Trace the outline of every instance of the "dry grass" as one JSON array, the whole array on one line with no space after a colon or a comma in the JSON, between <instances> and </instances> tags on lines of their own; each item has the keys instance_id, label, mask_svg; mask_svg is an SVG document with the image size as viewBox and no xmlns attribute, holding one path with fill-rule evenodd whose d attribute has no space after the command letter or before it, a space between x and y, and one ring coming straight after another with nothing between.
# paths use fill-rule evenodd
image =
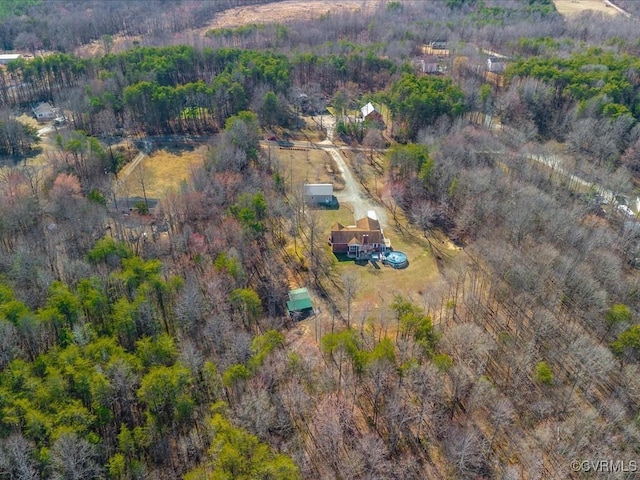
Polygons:
<instances>
[{"instance_id":1,"label":"dry grass","mask_svg":"<svg viewBox=\"0 0 640 480\"><path fill-rule=\"evenodd\" d=\"M38 123L38 122L33 116L26 113L24 113L21 115L16 117L16 120L21 123L25 125L28 125L34 128L39 129L37 128L42 128L42 125Z\"/></svg>"},{"instance_id":2,"label":"dry grass","mask_svg":"<svg viewBox=\"0 0 640 480\"><path fill-rule=\"evenodd\" d=\"M142 196L142 190L140 178L144 176L144 181L148 198L161 198L168 190L179 189L182 183L189 180L193 168L202 165L207 147L200 147L190 151L179 151L171 152L164 149L152 152L148 157L144 158L138 167L125 179L121 192L129 196Z\"/></svg>"},{"instance_id":3,"label":"dry grass","mask_svg":"<svg viewBox=\"0 0 640 480\"><path fill-rule=\"evenodd\" d=\"M232 28L249 24L282 23L310 19L326 15L340 15L347 11L354 11L373 7L378 4L374 2L323 0L308 0L304 1L294 0L281 1L262 5L237 7L225 11L216 16L205 28L201 29L203 33L214 28Z\"/></svg>"},{"instance_id":4,"label":"dry grass","mask_svg":"<svg viewBox=\"0 0 640 480\"><path fill-rule=\"evenodd\" d=\"M340 190L343 184L341 177L337 172L334 162L329 154L323 150L310 148L305 150L297 150L282 148L272 145L270 145L271 151L272 161L279 165L279 169L286 180L287 186L290 187L293 181L293 186L298 187L305 183L334 183L334 190Z\"/></svg>"},{"instance_id":5,"label":"dry grass","mask_svg":"<svg viewBox=\"0 0 640 480\"><path fill-rule=\"evenodd\" d=\"M330 229L335 223L340 223L343 225L350 225L354 223L354 217L353 212L350 206L340 205L338 209L326 209L320 208L313 210L321 219L321 225L327 232L326 236L328 237Z\"/></svg>"},{"instance_id":6,"label":"dry grass","mask_svg":"<svg viewBox=\"0 0 640 480\"><path fill-rule=\"evenodd\" d=\"M377 267L370 263L356 263L351 260L338 262L335 273L339 277L348 272L356 275L360 285L352 307L354 318L365 315L377 318L376 312L389 306L393 301L395 295L401 295L419 302L419 298L425 291L431 282L435 281L439 275L438 265L426 240L422 240L412 232L404 234L394 230L387 229L384 235L390 239L394 250L403 252L407 255L409 262L408 268L397 270L377 262ZM445 258L453 258L457 252L448 245L440 242L437 248Z\"/></svg>"},{"instance_id":7,"label":"dry grass","mask_svg":"<svg viewBox=\"0 0 640 480\"><path fill-rule=\"evenodd\" d=\"M611 7L606 6L603 0L554 0L555 5L558 12L563 15L569 15L581 13L586 10L590 10L612 15L620 14L617 10Z\"/></svg>"},{"instance_id":8,"label":"dry grass","mask_svg":"<svg viewBox=\"0 0 640 480\"><path fill-rule=\"evenodd\" d=\"M320 128L320 124L310 116L302 116L301 119L304 123L304 126L300 129L301 136L300 140L308 140L314 142L318 142L323 141L326 137L326 133L324 129Z\"/></svg>"},{"instance_id":9,"label":"dry grass","mask_svg":"<svg viewBox=\"0 0 640 480\"><path fill-rule=\"evenodd\" d=\"M407 227L404 218L399 218L400 228L387 228L384 235L390 239L394 250L403 252L407 255L409 262L408 268L398 270L385 266L378 262L376 266L369 262L358 262L329 254L336 261L332 275L336 285L325 282L330 295L346 316L345 301L340 290L343 274L355 275L359 284L358 293L352 303L352 319L359 322L364 318L378 319L380 315L393 301L395 295L401 295L421 304L420 297L426 292L430 284L436 281L440 275L438 263L434 254L438 255L440 263L447 264L461 251L445 238L435 234L430 236L428 240L419 232ZM354 218L350 208L343 206L336 210L313 210L320 218L320 228L329 236L331 226L337 222L347 225L353 224Z\"/></svg>"}]
</instances>

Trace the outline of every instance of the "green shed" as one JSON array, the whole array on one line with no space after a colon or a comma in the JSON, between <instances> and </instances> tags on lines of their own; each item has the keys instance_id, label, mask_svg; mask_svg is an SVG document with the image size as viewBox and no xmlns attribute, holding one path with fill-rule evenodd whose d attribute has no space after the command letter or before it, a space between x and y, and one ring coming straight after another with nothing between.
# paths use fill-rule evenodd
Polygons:
<instances>
[{"instance_id":1,"label":"green shed","mask_svg":"<svg viewBox=\"0 0 640 480\"><path fill-rule=\"evenodd\" d=\"M289 301L287 301L287 307L290 313L294 313L303 312L313 309L313 304L310 298L307 288L300 288L289 291Z\"/></svg>"}]
</instances>

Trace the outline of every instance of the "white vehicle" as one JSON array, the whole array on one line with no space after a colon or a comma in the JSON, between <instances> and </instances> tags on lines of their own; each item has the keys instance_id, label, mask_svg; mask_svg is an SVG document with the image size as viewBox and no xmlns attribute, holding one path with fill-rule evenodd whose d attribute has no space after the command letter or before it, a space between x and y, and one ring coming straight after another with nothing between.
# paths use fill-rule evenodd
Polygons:
<instances>
[{"instance_id":1,"label":"white vehicle","mask_svg":"<svg viewBox=\"0 0 640 480\"><path fill-rule=\"evenodd\" d=\"M628 206L620 204L620 205L617 206L617 210L620 212L625 214L629 216L635 216L635 214Z\"/></svg>"}]
</instances>

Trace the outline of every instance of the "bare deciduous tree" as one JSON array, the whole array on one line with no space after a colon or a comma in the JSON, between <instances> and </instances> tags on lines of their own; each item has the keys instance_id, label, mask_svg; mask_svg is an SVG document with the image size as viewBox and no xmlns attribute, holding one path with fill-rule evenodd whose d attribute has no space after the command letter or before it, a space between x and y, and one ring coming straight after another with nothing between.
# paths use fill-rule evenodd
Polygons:
<instances>
[{"instance_id":1,"label":"bare deciduous tree","mask_svg":"<svg viewBox=\"0 0 640 480\"><path fill-rule=\"evenodd\" d=\"M85 440L79 437L74 433L64 433L55 441L51 449L52 478L55 480L89 480L96 479L101 477L101 470L97 461L96 453L93 446Z\"/></svg>"},{"instance_id":2,"label":"bare deciduous tree","mask_svg":"<svg viewBox=\"0 0 640 480\"><path fill-rule=\"evenodd\" d=\"M4 478L14 480L38 480L40 477L34 457L34 449L22 435L15 434L5 439L0 439L0 478Z\"/></svg>"},{"instance_id":3,"label":"bare deciduous tree","mask_svg":"<svg viewBox=\"0 0 640 480\"><path fill-rule=\"evenodd\" d=\"M360 287L361 283L361 279L353 272L348 271L342 275L343 290L343 294L345 299L347 310L347 328L350 328L351 312L353 301Z\"/></svg>"},{"instance_id":4,"label":"bare deciduous tree","mask_svg":"<svg viewBox=\"0 0 640 480\"><path fill-rule=\"evenodd\" d=\"M449 459L454 467L457 478L464 479L471 479L481 477L488 473L488 462L487 458L488 446L486 441L480 432L471 427L467 428L452 427L448 433L446 441L446 451Z\"/></svg>"},{"instance_id":5,"label":"bare deciduous tree","mask_svg":"<svg viewBox=\"0 0 640 480\"><path fill-rule=\"evenodd\" d=\"M17 330L12 323L0 317L0 371L4 369L12 360L20 355L21 351L19 347L19 339Z\"/></svg>"}]
</instances>

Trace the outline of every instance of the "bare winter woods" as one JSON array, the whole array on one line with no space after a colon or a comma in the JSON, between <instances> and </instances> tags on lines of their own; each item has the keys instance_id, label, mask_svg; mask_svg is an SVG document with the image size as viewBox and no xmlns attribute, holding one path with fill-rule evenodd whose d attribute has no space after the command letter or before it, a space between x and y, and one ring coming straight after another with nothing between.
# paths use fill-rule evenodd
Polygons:
<instances>
[{"instance_id":1,"label":"bare winter woods","mask_svg":"<svg viewBox=\"0 0 640 480\"><path fill-rule=\"evenodd\" d=\"M4 49L34 55L9 63L0 70L0 152L5 163L0 173L0 479L167 479L171 478L368 479L452 478L547 479L583 478L571 461L618 461L611 478L634 478L629 468L639 445L640 373L638 174L640 170L638 23L636 2L619 1L632 17L584 13L562 18L551 2L470 0L363 2L362 9L289 22L204 29L219 11L267 2L151 2L67 2L36 0L0 8L0 42ZM360 266L346 272L326 245L325 211L309 209L294 183L294 166L286 151L262 140L276 134L302 150L327 133L300 127L309 116L330 113L337 119L334 143L352 154L350 165L362 188L386 207L389 233L423 249L439 270L432 277L407 269L422 285L412 290L399 280L387 300L363 307ZM192 168L190 179L157 199L147 193L154 173L140 166L130 177L143 193L134 205L118 195L126 164L158 145L183 145L196 140L207 147L202 164ZM64 112L66 124L39 135L17 115L46 100ZM288 290L303 285L312 290L318 317L300 319L287 311ZM381 107L385 123L349 120L369 101ZM500 76L487 75L487 58L505 60ZM93 55L77 54L90 43L97 48ZM427 56L437 43L441 56ZM439 67L425 74L422 64Z\"/></svg>"}]
</instances>

